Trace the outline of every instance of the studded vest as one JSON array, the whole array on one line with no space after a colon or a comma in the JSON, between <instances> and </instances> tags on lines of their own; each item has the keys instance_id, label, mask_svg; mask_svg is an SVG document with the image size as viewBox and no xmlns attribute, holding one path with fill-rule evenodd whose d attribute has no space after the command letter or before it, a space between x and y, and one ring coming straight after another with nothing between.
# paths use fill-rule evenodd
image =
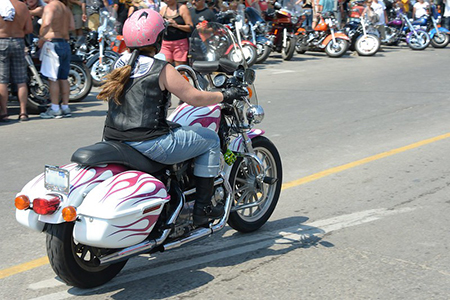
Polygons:
<instances>
[{"instance_id":1,"label":"studded vest","mask_svg":"<svg viewBox=\"0 0 450 300\"><path fill-rule=\"evenodd\" d=\"M153 139L169 133L171 127L176 127L175 123L169 122L166 120L168 109L170 105L170 98L171 94L167 91L161 91L159 84L159 77L162 70L168 62L148 57L140 56L135 68L131 74L130 79L124 88L124 92L120 100L122 104L118 105L112 100L109 101L109 106L103 136L105 140L132 141L141 141ZM118 68L126 64L127 58L123 59L121 57L114 67Z\"/></svg>"}]
</instances>

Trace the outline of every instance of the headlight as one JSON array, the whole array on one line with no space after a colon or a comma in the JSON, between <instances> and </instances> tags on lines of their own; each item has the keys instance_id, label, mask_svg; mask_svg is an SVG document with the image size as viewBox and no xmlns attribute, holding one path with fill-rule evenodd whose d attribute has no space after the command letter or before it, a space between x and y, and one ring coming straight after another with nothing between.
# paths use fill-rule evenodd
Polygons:
<instances>
[{"instance_id":1,"label":"headlight","mask_svg":"<svg viewBox=\"0 0 450 300\"><path fill-rule=\"evenodd\" d=\"M257 124L261 123L264 118L264 111L261 105L252 105L252 106L248 108L246 114L247 120L249 123L250 124Z\"/></svg>"},{"instance_id":2,"label":"headlight","mask_svg":"<svg viewBox=\"0 0 450 300\"><path fill-rule=\"evenodd\" d=\"M295 24L298 22L298 17L294 17L294 15L291 19L291 21L294 25Z\"/></svg>"}]
</instances>

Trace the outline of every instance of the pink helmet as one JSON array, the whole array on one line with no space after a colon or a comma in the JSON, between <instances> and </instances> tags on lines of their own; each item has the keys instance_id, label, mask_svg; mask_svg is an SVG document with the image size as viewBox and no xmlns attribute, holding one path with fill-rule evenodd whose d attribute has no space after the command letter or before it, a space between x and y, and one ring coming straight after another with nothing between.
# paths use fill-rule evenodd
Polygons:
<instances>
[{"instance_id":1,"label":"pink helmet","mask_svg":"<svg viewBox=\"0 0 450 300\"><path fill-rule=\"evenodd\" d=\"M143 9L135 12L125 21L123 28L123 35L126 46L130 48L139 48L147 46L155 46L158 53L160 49L162 41L162 36L165 30L165 23L161 15L155 11L150 9Z\"/></svg>"}]
</instances>

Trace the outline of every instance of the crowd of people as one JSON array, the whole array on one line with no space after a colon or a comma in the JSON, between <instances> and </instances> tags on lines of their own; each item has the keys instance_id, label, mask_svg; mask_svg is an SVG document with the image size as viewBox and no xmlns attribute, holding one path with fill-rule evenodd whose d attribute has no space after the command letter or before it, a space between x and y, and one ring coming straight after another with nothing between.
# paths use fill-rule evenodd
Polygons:
<instances>
[{"instance_id":1,"label":"crowd of people","mask_svg":"<svg viewBox=\"0 0 450 300\"><path fill-rule=\"evenodd\" d=\"M133 12L143 9L150 9L158 12L166 22L167 28L164 33L161 51L169 62L176 66L187 63L188 47L188 37L197 24L203 21L217 21L216 14L221 11L234 10L241 4L255 8L263 16L274 4L274 0L168 0L162 1L158 0L4 0L11 4L3 6L0 10L0 122L9 122L7 109L8 95L8 84L16 84L20 108L19 120L24 121L29 119L26 109L28 91L26 83L27 77L25 58L23 54L26 43L30 44L33 38L39 38L39 46L48 52L55 54L53 59L58 59L59 69L46 68L44 60L41 67L49 73L43 75L50 78L49 83L51 105L47 111L41 114L42 118L59 118L72 116L68 105L69 93L69 85L67 79L70 65L70 49L67 43L70 33L76 36L84 36L88 30L95 31L99 28L100 11L105 8L116 14L118 31L121 35L124 22ZM315 27L320 14L330 11L337 12L338 17L344 24L351 13L351 4L356 1L363 2L365 12L376 16L376 24L383 40L384 36L384 26L387 21L386 2L399 6L412 18L418 18L424 14L429 13L430 1L439 8L443 16L443 26L450 30L450 0L297 0L290 0L290 4L295 11L306 11L303 27Z\"/></svg>"}]
</instances>

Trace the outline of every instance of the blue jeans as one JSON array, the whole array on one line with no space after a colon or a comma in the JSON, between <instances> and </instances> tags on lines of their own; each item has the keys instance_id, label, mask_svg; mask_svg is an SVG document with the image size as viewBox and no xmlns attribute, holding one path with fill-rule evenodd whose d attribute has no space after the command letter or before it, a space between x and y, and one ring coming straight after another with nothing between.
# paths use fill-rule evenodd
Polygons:
<instances>
[{"instance_id":1,"label":"blue jeans","mask_svg":"<svg viewBox=\"0 0 450 300\"><path fill-rule=\"evenodd\" d=\"M184 126L174 129L168 134L151 140L136 142L126 142L126 143L156 162L169 165L179 163L194 158L194 175L200 177L214 177L218 175L220 163L220 141L218 135L211 129L195 126Z\"/></svg>"},{"instance_id":2,"label":"blue jeans","mask_svg":"<svg viewBox=\"0 0 450 300\"><path fill-rule=\"evenodd\" d=\"M70 44L69 46L68 42L63 39L53 39L52 42L53 43L55 47L55 51L58 55L60 64L58 72L58 80L67 80L70 71L71 51Z\"/></svg>"}]
</instances>

